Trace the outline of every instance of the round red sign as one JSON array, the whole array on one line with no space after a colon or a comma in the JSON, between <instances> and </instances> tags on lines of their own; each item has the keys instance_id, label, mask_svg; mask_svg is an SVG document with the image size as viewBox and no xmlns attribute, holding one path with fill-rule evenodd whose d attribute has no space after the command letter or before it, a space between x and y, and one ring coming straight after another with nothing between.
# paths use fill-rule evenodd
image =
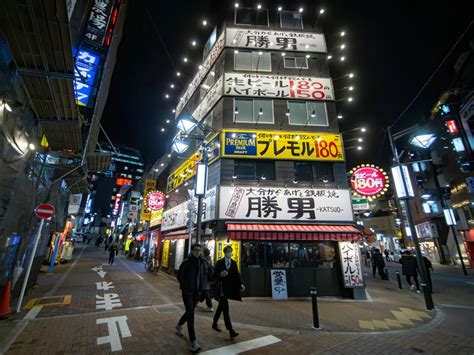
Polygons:
<instances>
[{"instance_id":1,"label":"round red sign","mask_svg":"<svg viewBox=\"0 0 474 355\"><path fill-rule=\"evenodd\" d=\"M388 177L385 171L377 166L371 165L361 165L351 170L350 183L352 188L358 195L370 197L378 197L384 194L387 190L389 186Z\"/></svg>"},{"instance_id":2,"label":"round red sign","mask_svg":"<svg viewBox=\"0 0 474 355\"><path fill-rule=\"evenodd\" d=\"M166 198L164 194L158 191L151 191L151 192L147 194L145 200L145 204L148 209L152 211L156 211L164 208L166 200Z\"/></svg>"},{"instance_id":3,"label":"round red sign","mask_svg":"<svg viewBox=\"0 0 474 355\"><path fill-rule=\"evenodd\" d=\"M55 209L53 205L49 204L41 204L36 207L35 212L36 216L40 218L46 219L50 218L54 215Z\"/></svg>"}]
</instances>

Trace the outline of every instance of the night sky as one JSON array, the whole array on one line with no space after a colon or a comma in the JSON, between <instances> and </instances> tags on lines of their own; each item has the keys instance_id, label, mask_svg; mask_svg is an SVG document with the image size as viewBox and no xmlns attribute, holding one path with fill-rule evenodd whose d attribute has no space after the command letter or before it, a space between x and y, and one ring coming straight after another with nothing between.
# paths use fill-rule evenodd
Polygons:
<instances>
[{"instance_id":1,"label":"night sky","mask_svg":"<svg viewBox=\"0 0 474 355\"><path fill-rule=\"evenodd\" d=\"M343 41L348 46L345 53L347 60L343 63L335 63L330 67L333 78L352 71L357 75L350 84L355 87L353 103L338 103L338 111L344 115L341 125L341 131L365 125L368 129L363 151L350 150L346 152L348 169L359 163L375 163L387 167L389 153L387 139L382 146L384 127L393 122L419 90L461 34L472 20L467 1L453 1L439 5L425 1L354 1L333 0L319 3L327 10L322 21L326 36L345 30L348 34ZM234 1L219 0L218 5L211 0L192 1L188 0L130 0L123 36L102 123L114 143L128 145L139 149L147 163L152 163L166 151L170 138L159 129L166 126L165 121L173 118L172 109L182 88L187 85L197 69L201 53L200 49L191 47L192 39L204 44L212 27L203 28L201 22L204 17L211 22L223 20L220 8L233 6ZM459 54L468 47L466 39L460 44L432 82L396 127L395 131L411 125L426 116L438 95L449 83L453 65ZM179 79L153 26L154 24L177 68L183 75ZM262 6L273 10L284 1L261 1ZM296 9L308 2L292 0L284 9ZM336 37L327 39L329 49L341 43ZM335 82L336 90L350 83L340 80ZM168 87L172 83L181 86L173 90ZM258 3L240 1L241 5ZM190 59L187 64L182 61L185 56ZM165 99L165 93L171 94L171 99ZM153 19L153 23L149 19L148 12Z\"/></svg>"}]
</instances>

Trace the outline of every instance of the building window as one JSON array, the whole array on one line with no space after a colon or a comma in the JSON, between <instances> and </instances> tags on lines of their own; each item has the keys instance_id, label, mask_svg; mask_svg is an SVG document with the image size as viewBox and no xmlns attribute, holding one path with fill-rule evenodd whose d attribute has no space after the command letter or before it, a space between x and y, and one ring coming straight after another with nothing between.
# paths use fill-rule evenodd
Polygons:
<instances>
[{"instance_id":1,"label":"building window","mask_svg":"<svg viewBox=\"0 0 474 355\"><path fill-rule=\"evenodd\" d=\"M296 29L303 29L303 26L302 15L300 12L296 11L280 11L280 24L281 28Z\"/></svg>"},{"instance_id":2,"label":"building window","mask_svg":"<svg viewBox=\"0 0 474 355\"><path fill-rule=\"evenodd\" d=\"M246 180L256 180L260 179L269 180L275 180L275 166L274 161L258 161L243 159L234 159L234 175L237 179Z\"/></svg>"},{"instance_id":3,"label":"building window","mask_svg":"<svg viewBox=\"0 0 474 355\"><path fill-rule=\"evenodd\" d=\"M246 25L269 26L268 13L267 9L243 8L235 8L235 14L234 21L236 25Z\"/></svg>"},{"instance_id":4,"label":"building window","mask_svg":"<svg viewBox=\"0 0 474 355\"><path fill-rule=\"evenodd\" d=\"M308 62L306 57L284 57L284 66L285 68L296 69L308 69Z\"/></svg>"},{"instance_id":5,"label":"building window","mask_svg":"<svg viewBox=\"0 0 474 355\"><path fill-rule=\"evenodd\" d=\"M272 124L274 123L273 110L273 101L268 99L234 99L234 121L240 123L261 123Z\"/></svg>"},{"instance_id":6,"label":"building window","mask_svg":"<svg viewBox=\"0 0 474 355\"><path fill-rule=\"evenodd\" d=\"M213 114L211 110L205 117L202 122L202 125L205 127L212 127L213 123Z\"/></svg>"},{"instance_id":7,"label":"building window","mask_svg":"<svg viewBox=\"0 0 474 355\"><path fill-rule=\"evenodd\" d=\"M271 71L271 52L253 51L239 51L234 54L234 66L235 70L250 71Z\"/></svg>"},{"instance_id":8,"label":"building window","mask_svg":"<svg viewBox=\"0 0 474 355\"><path fill-rule=\"evenodd\" d=\"M334 182L334 176L332 167L332 163L320 162L294 162L295 176L296 181L307 182L316 182L321 183L330 182Z\"/></svg>"},{"instance_id":9,"label":"building window","mask_svg":"<svg viewBox=\"0 0 474 355\"><path fill-rule=\"evenodd\" d=\"M315 101L317 102L307 101L288 101L289 119L289 124L293 125L316 126L328 126L328 120L326 104L323 102Z\"/></svg>"},{"instance_id":10,"label":"building window","mask_svg":"<svg viewBox=\"0 0 474 355\"><path fill-rule=\"evenodd\" d=\"M201 88L200 97L201 99L205 97L214 84L215 82L215 72L214 67L207 75L204 80L200 87Z\"/></svg>"}]
</instances>

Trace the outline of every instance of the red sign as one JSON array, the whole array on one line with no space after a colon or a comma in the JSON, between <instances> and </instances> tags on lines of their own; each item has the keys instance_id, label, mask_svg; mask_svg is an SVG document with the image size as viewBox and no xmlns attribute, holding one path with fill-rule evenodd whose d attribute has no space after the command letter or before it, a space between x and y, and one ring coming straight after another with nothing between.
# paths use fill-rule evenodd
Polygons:
<instances>
[{"instance_id":1,"label":"red sign","mask_svg":"<svg viewBox=\"0 0 474 355\"><path fill-rule=\"evenodd\" d=\"M378 197L384 194L387 190L389 185L388 181L388 177L385 171L382 169L373 165L361 165L351 170L350 183L352 188L358 195L370 197Z\"/></svg>"},{"instance_id":2,"label":"red sign","mask_svg":"<svg viewBox=\"0 0 474 355\"><path fill-rule=\"evenodd\" d=\"M127 185L131 185L133 184L133 180L132 179L122 178L118 178L116 181L116 185L119 186Z\"/></svg>"},{"instance_id":3,"label":"red sign","mask_svg":"<svg viewBox=\"0 0 474 355\"><path fill-rule=\"evenodd\" d=\"M164 208L166 200L166 198L164 194L158 191L150 191L146 196L145 200L145 204L148 210L155 211L159 210Z\"/></svg>"},{"instance_id":4,"label":"red sign","mask_svg":"<svg viewBox=\"0 0 474 355\"><path fill-rule=\"evenodd\" d=\"M453 120L448 120L447 122L446 120L446 125L450 133L456 133L458 132L458 128L455 121Z\"/></svg>"},{"instance_id":5,"label":"red sign","mask_svg":"<svg viewBox=\"0 0 474 355\"><path fill-rule=\"evenodd\" d=\"M41 204L36 207L35 212L36 216L43 219L47 219L51 218L54 214L55 212L55 208L53 205L49 204Z\"/></svg>"}]
</instances>

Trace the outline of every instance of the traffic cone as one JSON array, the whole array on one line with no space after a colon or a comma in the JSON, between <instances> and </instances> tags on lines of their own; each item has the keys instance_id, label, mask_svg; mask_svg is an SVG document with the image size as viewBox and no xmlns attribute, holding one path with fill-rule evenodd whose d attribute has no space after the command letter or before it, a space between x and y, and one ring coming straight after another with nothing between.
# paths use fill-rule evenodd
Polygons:
<instances>
[{"instance_id":1,"label":"traffic cone","mask_svg":"<svg viewBox=\"0 0 474 355\"><path fill-rule=\"evenodd\" d=\"M11 283L11 282L12 281L7 281L7 283L0 298L0 319L7 318L11 315L10 306Z\"/></svg>"}]
</instances>

